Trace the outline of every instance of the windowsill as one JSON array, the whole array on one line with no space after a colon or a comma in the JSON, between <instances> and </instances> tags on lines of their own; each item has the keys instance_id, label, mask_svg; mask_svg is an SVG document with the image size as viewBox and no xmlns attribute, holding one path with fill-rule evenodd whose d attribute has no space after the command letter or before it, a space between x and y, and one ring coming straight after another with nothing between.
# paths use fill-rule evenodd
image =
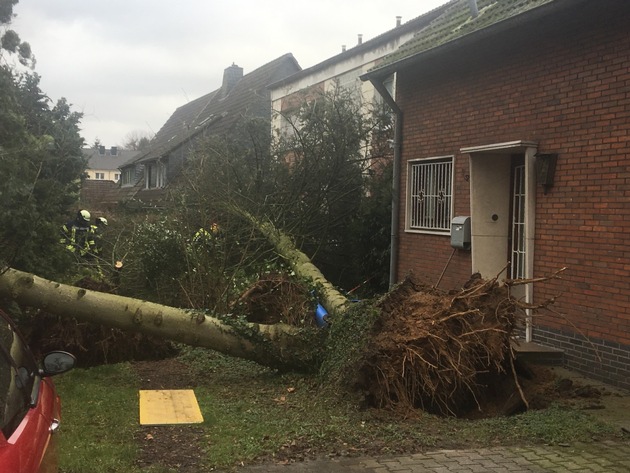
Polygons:
<instances>
[{"instance_id":1,"label":"windowsill","mask_svg":"<svg viewBox=\"0 0 630 473\"><path fill-rule=\"evenodd\" d=\"M409 229L405 229L404 231L405 233L416 234L422 234L433 235L449 237L451 236L451 232L449 231L433 231L429 230Z\"/></svg>"}]
</instances>

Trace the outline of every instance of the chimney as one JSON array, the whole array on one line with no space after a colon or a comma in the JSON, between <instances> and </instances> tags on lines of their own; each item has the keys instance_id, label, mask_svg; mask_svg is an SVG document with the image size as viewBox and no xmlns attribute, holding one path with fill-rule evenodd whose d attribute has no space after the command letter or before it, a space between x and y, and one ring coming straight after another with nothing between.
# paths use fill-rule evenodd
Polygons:
<instances>
[{"instance_id":1,"label":"chimney","mask_svg":"<svg viewBox=\"0 0 630 473\"><path fill-rule=\"evenodd\" d=\"M117 156L118 152L118 150L117 146L112 146L110 150L110 155L113 156Z\"/></svg>"},{"instance_id":2,"label":"chimney","mask_svg":"<svg viewBox=\"0 0 630 473\"><path fill-rule=\"evenodd\" d=\"M363 36L362 34L358 34L358 45L361 45L363 41Z\"/></svg>"},{"instance_id":3,"label":"chimney","mask_svg":"<svg viewBox=\"0 0 630 473\"><path fill-rule=\"evenodd\" d=\"M243 76L243 68L240 67L233 63L232 65L224 70L222 90L224 96L228 94L239 81Z\"/></svg>"},{"instance_id":4,"label":"chimney","mask_svg":"<svg viewBox=\"0 0 630 473\"><path fill-rule=\"evenodd\" d=\"M396 27L397 27L401 26L401 22L402 18L401 16L396 16Z\"/></svg>"},{"instance_id":5,"label":"chimney","mask_svg":"<svg viewBox=\"0 0 630 473\"><path fill-rule=\"evenodd\" d=\"M478 12L477 1L475 0L469 0L469 5L471 13L472 18L476 18L478 16Z\"/></svg>"},{"instance_id":6,"label":"chimney","mask_svg":"<svg viewBox=\"0 0 630 473\"><path fill-rule=\"evenodd\" d=\"M342 52L346 52L346 45L342 45L341 49L342 47Z\"/></svg>"}]
</instances>

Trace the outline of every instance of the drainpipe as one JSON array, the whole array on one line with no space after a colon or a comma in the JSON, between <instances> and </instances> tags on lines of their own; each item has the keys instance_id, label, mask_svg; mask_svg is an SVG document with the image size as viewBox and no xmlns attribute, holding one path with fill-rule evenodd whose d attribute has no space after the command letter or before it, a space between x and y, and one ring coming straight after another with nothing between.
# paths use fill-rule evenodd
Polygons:
<instances>
[{"instance_id":1,"label":"drainpipe","mask_svg":"<svg viewBox=\"0 0 630 473\"><path fill-rule=\"evenodd\" d=\"M401 156L402 122L402 112L389 92L382 82L375 78L370 78L371 83L395 113L395 127L393 143L394 155L393 160L392 193L391 228L390 239L390 261L389 284L390 288L397 283L398 243L399 236L398 232L399 224L400 192Z\"/></svg>"}]
</instances>

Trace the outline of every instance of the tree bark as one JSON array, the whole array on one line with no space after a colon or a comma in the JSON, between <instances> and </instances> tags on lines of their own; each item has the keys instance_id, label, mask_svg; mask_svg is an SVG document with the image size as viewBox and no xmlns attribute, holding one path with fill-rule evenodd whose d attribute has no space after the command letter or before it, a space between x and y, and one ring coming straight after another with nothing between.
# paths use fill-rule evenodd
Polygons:
<instances>
[{"instance_id":1,"label":"tree bark","mask_svg":"<svg viewBox=\"0 0 630 473\"><path fill-rule=\"evenodd\" d=\"M242 323L231 325L197 311L185 310L136 299L66 285L13 269L9 269L0 275L0 297L10 298L23 305L35 307L60 316L72 317L76 319L171 340L194 346L209 348L228 355L251 360L263 365L276 368L305 370L312 369L316 364L317 346L307 346L317 342L313 337L307 339L303 333L286 324L269 325Z\"/></svg>"}]
</instances>

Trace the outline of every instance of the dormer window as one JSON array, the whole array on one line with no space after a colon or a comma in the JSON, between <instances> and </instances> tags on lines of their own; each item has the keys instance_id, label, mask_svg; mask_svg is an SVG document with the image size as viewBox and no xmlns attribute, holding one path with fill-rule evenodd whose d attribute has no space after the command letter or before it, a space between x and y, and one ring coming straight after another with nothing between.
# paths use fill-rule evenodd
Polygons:
<instances>
[{"instance_id":1,"label":"dormer window","mask_svg":"<svg viewBox=\"0 0 630 473\"><path fill-rule=\"evenodd\" d=\"M166 183L166 164L161 161L155 161L150 163L146 163L144 171L145 171L145 188L148 189L161 188L165 187Z\"/></svg>"}]
</instances>

